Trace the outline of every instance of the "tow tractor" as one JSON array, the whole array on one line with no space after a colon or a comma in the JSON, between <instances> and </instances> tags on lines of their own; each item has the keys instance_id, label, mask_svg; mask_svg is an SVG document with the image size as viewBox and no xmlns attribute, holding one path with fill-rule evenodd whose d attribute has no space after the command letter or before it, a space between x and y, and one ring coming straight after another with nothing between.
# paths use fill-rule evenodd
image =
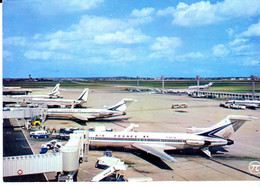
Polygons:
<instances>
[{"instance_id":1,"label":"tow tractor","mask_svg":"<svg viewBox=\"0 0 260 187\"><path fill-rule=\"evenodd\" d=\"M41 129L42 128L40 120L35 120L31 119L33 120L26 120L26 129L36 130L37 129Z\"/></svg>"}]
</instances>

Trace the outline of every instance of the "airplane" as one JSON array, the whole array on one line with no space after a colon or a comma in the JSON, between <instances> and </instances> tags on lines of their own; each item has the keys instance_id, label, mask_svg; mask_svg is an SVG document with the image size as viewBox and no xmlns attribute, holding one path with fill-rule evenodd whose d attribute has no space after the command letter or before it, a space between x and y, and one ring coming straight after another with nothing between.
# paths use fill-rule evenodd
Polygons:
<instances>
[{"instance_id":1,"label":"airplane","mask_svg":"<svg viewBox=\"0 0 260 187\"><path fill-rule=\"evenodd\" d=\"M208 84L207 84L199 86L189 86L188 89L198 89L202 90L203 89L207 89L213 85L213 83L211 82Z\"/></svg>"},{"instance_id":2,"label":"airplane","mask_svg":"<svg viewBox=\"0 0 260 187\"><path fill-rule=\"evenodd\" d=\"M150 132L136 132L130 131L133 127L133 125L125 130L118 132L89 132L89 139L91 147L118 147L134 149L138 149L158 157L163 160L172 162L177 161L172 157L164 151L171 150L176 150L193 149L200 150L209 157L212 157L209 149L210 147L231 145L234 144L234 140L228 139L247 121L251 121L257 119L253 117L240 115L227 115L224 119L212 126L207 128L200 128L198 132L188 133L172 133Z\"/></svg>"},{"instance_id":3,"label":"airplane","mask_svg":"<svg viewBox=\"0 0 260 187\"><path fill-rule=\"evenodd\" d=\"M23 95L27 95L27 94L32 92L34 90L30 89L24 89L20 87L3 87L3 95L15 95L19 94Z\"/></svg>"},{"instance_id":4,"label":"airplane","mask_svg":"<svg viewBox=\"0 0 260 187\"><path fill-rule=\"evenodd\" d=\"M62 108L71 107L71 108L78 107L83 107L83 103L84 105L87 101L89 90L88 88L85 88L81 94L78 99L53 99L37 98L33 98L27 103L39 105L44 105L48 107L58 107Z\"/></svg>"},{"instance_id":5,"label":"airplane","mask_svg":"<svg viewBox=\"0 0 260 187\"><path fill-rule=\"evenodd\" d=\"M27 98L59 98L61 97L57 94L61 93L59 92L60 84L56 84L56 85L53 89L51 93L48 93L48 95L18 95L6 96L4 97L15 98L13 99L18 98L22 99Z\"/></svg>"},{"instance_id":6,"label":"airplane","mask_svg":"<svg viewBox=\"0 0 260 187\"><path fill-rule=\"evenodd\" d=\"M72 109L66 108L68 109L48 109L47 114L47 118L54 118L59 119L63 118L68 119L74 119L82 121L87 121L90 119L96 119L107 118L124 115L126 114L125 110L127 109L127 106L132 102L137 100L129 99L122 99L121 101L114 105L106 108L107 109L89 109L91 108L83 109Z\"/></svg>"},{"instance_id":7,"label":"airplane","mask_svg":"<svg viewBox=\"0 0 260 187\"><path fill-rule=\"evenodd\" d=\"M230 100L225 103L226 104L235 104L245 106L246 108L257 109L255 108L260 108L260 101L256 100Z\"/></svg>"}]
</instances>

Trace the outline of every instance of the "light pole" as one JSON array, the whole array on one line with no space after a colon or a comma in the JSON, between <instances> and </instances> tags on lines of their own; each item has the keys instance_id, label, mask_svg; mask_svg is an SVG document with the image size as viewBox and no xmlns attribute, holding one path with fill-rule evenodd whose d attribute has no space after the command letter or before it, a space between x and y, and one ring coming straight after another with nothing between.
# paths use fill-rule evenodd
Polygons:
<instances>
[{"instance_id":1,"label":"light pole","mask_svg":"<svg viewBox=\"0 0 260 187\"><path fill-rule=\"evenodd\" d=\"M199 93L199 88L200 82L199 84L200 78L200 76L198 75L196 76L197 84L197 96Z\"/></svg>"},{"instance_id":2,"label":"light pole","mask_svg":"<svg viewBox=\"0 0 260 187\"><path fill-rule=\"evenodd\" d=\"M250 77L252 81L252 100L254 100L255 90L255 84L256 76L252 75Z\"/></svg>"},{"instance_id":3,"label":"light pole","mask_svg":"<svg viewBox=\"0 0 260 187\"><path fill-rule=\"evenodd\" d=\"M164 82L165 76L163 75L161 76L162 82L162 89L164 89Z\"/></svg>"}]
</instances>

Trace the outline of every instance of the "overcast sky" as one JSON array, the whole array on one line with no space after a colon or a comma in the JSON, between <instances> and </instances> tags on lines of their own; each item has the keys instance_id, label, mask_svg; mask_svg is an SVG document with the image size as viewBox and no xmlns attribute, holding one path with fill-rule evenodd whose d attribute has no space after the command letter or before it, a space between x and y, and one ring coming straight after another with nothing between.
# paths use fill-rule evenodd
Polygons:
<instances>
[{"instance_id":1,"label":"overcast sky","mask_svg":"<svg viewBox=\"0 0 260 187\"><path fill-rule=\"evenodd\" d=\"M167 77L194 77L198 74L202 77L227 76L241 76L260 75L260 0L226 0L222 1L168 0L5 0L3 4L3 78L26 77L30 74L34 77L91 77L106 76L159 77L163 74Z\"/></svg>"}]
</instances>

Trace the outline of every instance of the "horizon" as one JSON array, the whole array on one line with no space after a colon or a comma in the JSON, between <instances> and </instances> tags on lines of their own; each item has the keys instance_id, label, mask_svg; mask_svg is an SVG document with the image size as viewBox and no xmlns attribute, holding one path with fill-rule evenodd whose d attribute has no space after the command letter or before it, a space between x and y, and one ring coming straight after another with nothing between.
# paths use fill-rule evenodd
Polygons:
<instances>
[{"instance_id":1,"label":"horizon","mask_svg":"<svg viewBox=\"0 0 260 187\"><path fill-rule=\"evenodd\" d=\"M21 77L7 78L3 78L3 80L6 79L40 79L87 79L110 78L119 78L134 79L160 79L161 81L161 76L159 77L144 77L138 76L138 78L137 77L127 76L111 76L97 77L91 76L93 77L34 77L28 78L30 77L25 78ZM246 78L251 80L251 77L249 76L236 76L232 77L228 76L217 76L215 77L200 77L200 80L207 79L219 79L224 78L222 79L235 78ZM196 81L196 77L164 77L164 79L195 79ZM260 76L256 76L256 80L258 80L260 77Z\"/></svg>"},{"instance_id":2,"label":"horizon","mask_svg":"<svg viewBox=\"0 0 260 187\"><path fill-rule=\"evenodd\" d=\"M6 1L2 2L3 32L3 78L13 78L18 77L27 78L30 73L35 77L115 77L115 75L122 75L130 77L162 77L194 77L198 74L202 77L246 77L252 75L260 76L260 0L232 0L210 1L196 0L186 1L180 0L174 1L170 0L160 1L153 0L149 1L143 0L101 0L83 1L73 0L69 1L61 0L27 0L25 1Z\"/></svg>"}]
</instances>

